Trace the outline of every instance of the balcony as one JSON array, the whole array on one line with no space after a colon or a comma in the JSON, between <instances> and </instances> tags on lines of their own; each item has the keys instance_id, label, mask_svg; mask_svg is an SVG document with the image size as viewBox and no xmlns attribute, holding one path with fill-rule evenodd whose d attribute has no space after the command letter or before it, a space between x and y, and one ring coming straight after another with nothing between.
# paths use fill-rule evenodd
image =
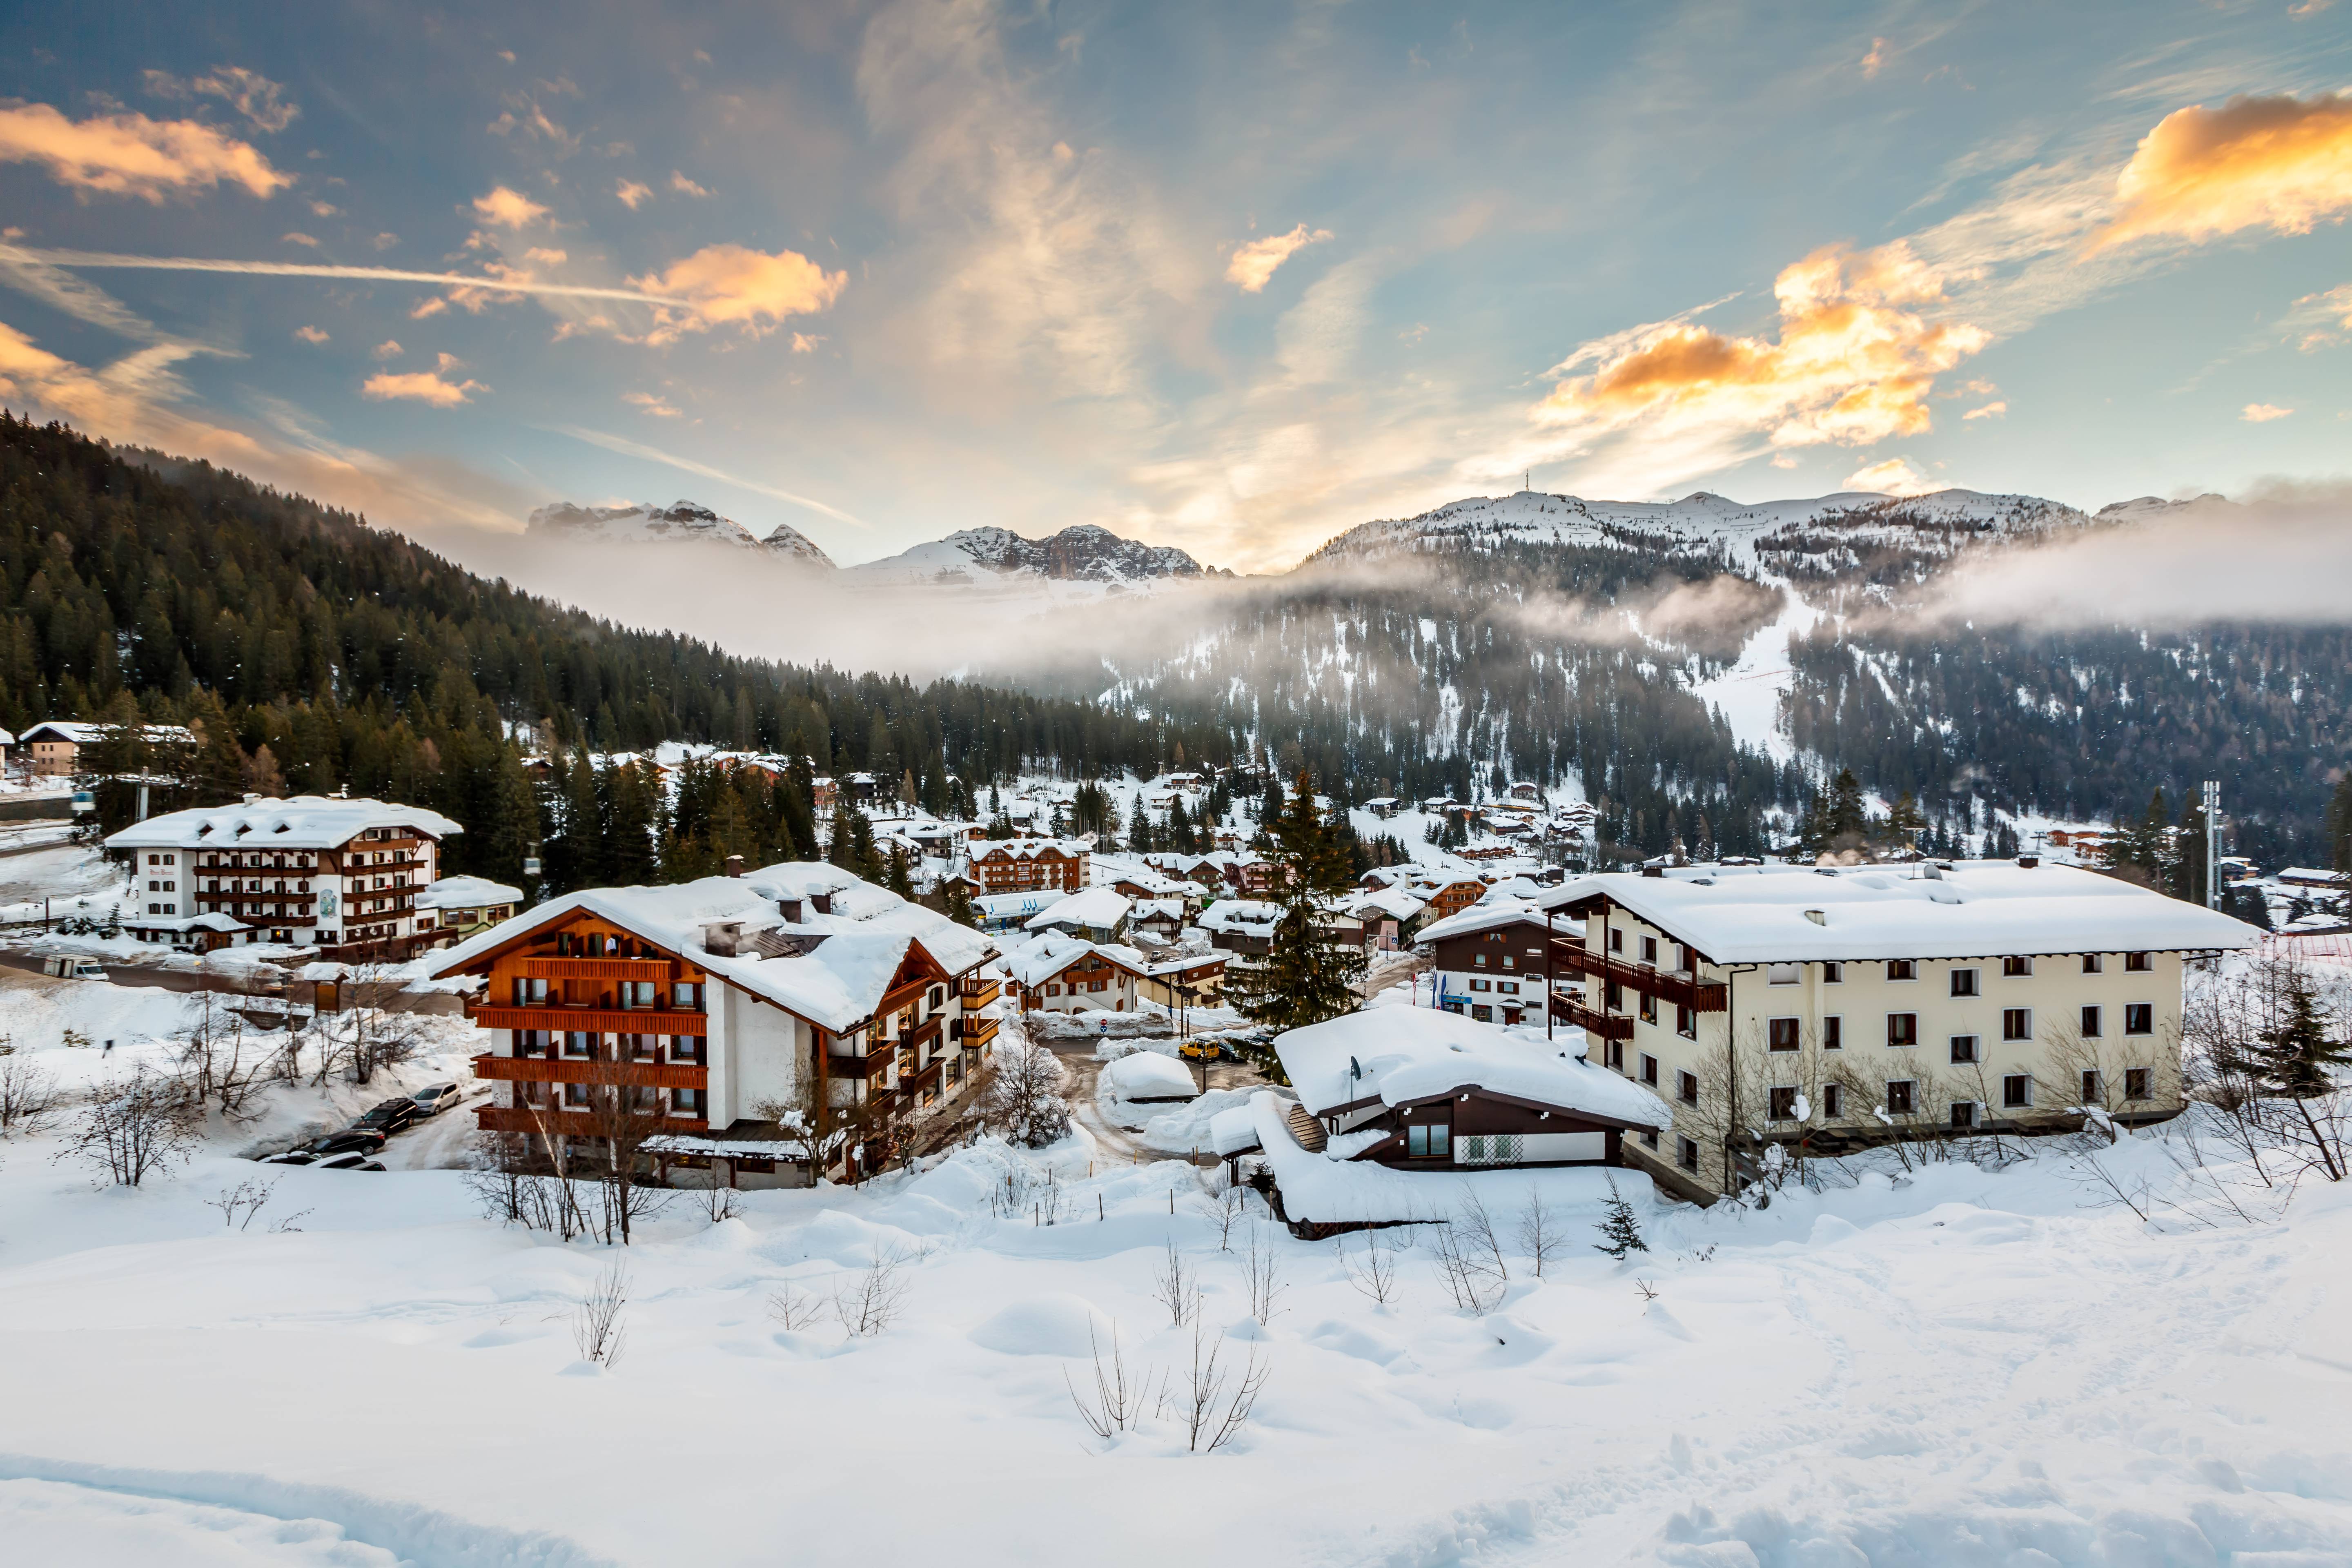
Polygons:
<instances>
[{"instance_id":1,"label":"balcony","mask_svg":"<svg viewBox=\"0 0 2352 1568\"><path fill-rule=\"evenodd\" d=\"M1000 1022L995 1016L968 1017L961 1021L959 1037L961 1045L968 1047L975 1047L984 1045L996 1036Z\"/></svg>"},{"instance_id":2,"label":"balcony","mask_svg":"<svg viewBox=\"0 0 2352 1568\"><path fill-rule=\"evenodd\" d=\"M675 1089L708 1089L708 1068L703 1065L651 1060L604 1061L582 1058L507 1057L486 1055L472 1058L476 1077L487 1080L617 1084Z\"/></svg>"},{"instance_id":3,"label":"balcony","mask_svg":"<svg viewBox=\"0 0 2352 1568\"><path fill-rule=\"evenodd\" d=\"M614 1009L547 1004L526 1005L479 1005L471 1009L467 1017L478 1027L597 1033L656 1034L704 1037L709 1032L707 1014L681 1009Z\"/></svg>"},{"instance_id":4,"label":"balcony","mask_svg":"<svg viewBox=\"0 0 2352 1568\"><path fill-rule=\"evenodd\" d=\"M944 1058L935 1058L920 1069L908 1073L902 1072L897 1087L899 1094L911 1098L916 1097L925 1090L938 1088L941 1079Z\"/></svg>"},{"instance_id":5,"label":"balcony","mask_svg":"<svg viewBox=\"0 0 2352 1568\"><path fill-rule=\"evenodd\" d=\"M1002 981L994 976L982 979L967 978L961 983L961 994L968 1010L982 1006L998 998L1002 992Z\"/></svg>"},{"instance_id":6,"label":"balcony","mask_svg":"<svg viewBox=\"0 0 2352 1568\"><path fill-rule=\"evenodd\" d=\"M1582 1028L1590 1035L1602 1039L1622 1041L1630 1038L1633 1032L1633 1019L1628 1016L1598 1013L1578 1002L1555 994L1551 999L1552 1012L1555 1018Z\"/></svg>"},{"instance_id":7,"label":"balcony","mask_svg":"<svg viewBox=\"0 0 2352 1568\"><path fill-rule=\"evenodd\" d=\"M477 1109L478 1127L480 1131L533 1133L544 1131L560 1136L588 1138L602 1136L604 1130L600 1118L585 1112L486 1106ZM701 1133L709 1131L708 1121L699 1118L667 1115L642 1119L660 1125L651 1131L661 1132Z\"/></svg>"},{"instance_id":8,"label":"balcony","mask_svg":"<svg viewBox=\"0 0 2352 1568\"><path fill-rule=\"evenodd\" d=\"M1555 940L1552 945L1555 968L1615 982L1636 991L1697 1012L1720 1012L1727 1009L1727 989L1723 984L1697 982L1688 972L1669 972L1593 952L1574 940Z\"/></svg>"},{"instance_id":9,"label":"balcony","mask_svg":"<svg viewBox=\"0 0 2352 1568\"><path fill-rule=\"evenodd\" d=\"M558 980L604 980L668 984L677 967L671 960L572 957L539 957L520 959L514 972L526 978Z\"/></svg>"}]
</instances>

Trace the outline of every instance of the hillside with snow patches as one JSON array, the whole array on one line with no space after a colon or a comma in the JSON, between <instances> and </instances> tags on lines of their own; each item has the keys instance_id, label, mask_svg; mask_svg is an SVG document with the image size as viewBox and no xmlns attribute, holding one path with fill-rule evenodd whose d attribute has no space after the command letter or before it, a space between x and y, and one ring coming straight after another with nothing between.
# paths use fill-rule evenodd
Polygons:
<instances>
[{"instance_id":1,"label":"hillside with snow patches","mask_svg":"<svg viewBox=\"0 0 2352 1568\"><path fill-rule=\"evenodd\" d=\"M835 564L822 548L789 525L778 523L764 536L753 533L747 526L693 501L681 500L666 508L646 503L625 506L585 506L559 502L536 509L528 519L526 535L552 542L591 543L679 543L719 546L749 551L781 562L831 570Z\"/></svg>"}]
</instances>

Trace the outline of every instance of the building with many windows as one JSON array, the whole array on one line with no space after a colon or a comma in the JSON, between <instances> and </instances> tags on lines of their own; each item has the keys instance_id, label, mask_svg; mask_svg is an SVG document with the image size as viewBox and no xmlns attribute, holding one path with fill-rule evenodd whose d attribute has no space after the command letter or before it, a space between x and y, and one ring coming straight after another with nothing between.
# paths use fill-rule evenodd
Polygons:
<instances>
[{"instance_id":1,"label":"building with many windows","mask_svg":"<svg viewBox=\"0 0 2352 1568\"><path fill-rule=\"evenodd\" d=\"M1555 1017L1585 1029L1591 1060L1658 1092L1675 1110L1674 1128L1628 1143L1629 1162L1701 1196L1736 1186L1770 1142L1829 1152L1902 1136L1939 1137L1984 1130L2049 1131L2081 1122L2087 1107L2126 1125L2160 1121L2181 1110L2180 1038L2185 971L2196 958L2249 946L2259 934L2242 921L2093 872L2027 860L1873 867L1698 866L1578 878L1537 900L1559 929L1552 951Z\"/></svg>"},{"instance_id":2,"label":"building with many windows","mask_svg":"<svg viewBox=\"0 0 2352 1568\"><path fill-rule=\"evenodd\" d=\"M363 798L306 796L271 798L249 795L239 805L184 810L152 817L108 837L105 847L132 860L135 879L123 923L162 941L201 931L235 943L262 942L329 948L370 945L403 952L419 935L418 899L438 877L440 841L464 830L457 822L424 808Z\"/></svg>"},{"instance_id":3,"label":"building with many windows","mask_svg":"<svg viewBox=\"0 0 2352 1568\"><path fill-rule=\"evenodd\" d=\"M971 843L969 848L969 877L982 895L994 895L1053 888L1074 895L1089 885L1090 848L1081 841L1037 837Z\"/></svg>"}]
</instances>

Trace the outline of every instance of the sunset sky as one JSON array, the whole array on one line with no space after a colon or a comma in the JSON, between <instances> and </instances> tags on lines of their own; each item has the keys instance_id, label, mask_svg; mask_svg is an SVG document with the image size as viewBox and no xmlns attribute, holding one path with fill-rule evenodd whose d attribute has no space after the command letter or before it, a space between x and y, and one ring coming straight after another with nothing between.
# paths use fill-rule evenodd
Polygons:
<instances>
[{"instance_id":1,"label":"sunset sky","mask_svg":"<svg viewBox=\"0 0 2352 1568\"><path fill-rule=\"evenodd\" d=\"M0 35L0 401L109 437L208 458L398 525L513 527L541 501L698 499L761 531L788 521L846 563L981 523L1036 534L1092 521L1244 570L1282 567L1343 526L1520 486L1622 499L1970 487L2077 503L2346 477L2352 439L2352 0L2048 5L1005 5L900 0L887 5L13 7Z\"/></svg>"}]
</instances>

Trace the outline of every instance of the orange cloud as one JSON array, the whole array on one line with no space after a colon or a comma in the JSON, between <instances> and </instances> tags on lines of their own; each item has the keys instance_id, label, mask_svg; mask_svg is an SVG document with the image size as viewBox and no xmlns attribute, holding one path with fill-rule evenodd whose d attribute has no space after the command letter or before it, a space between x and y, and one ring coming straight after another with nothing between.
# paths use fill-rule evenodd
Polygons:
<instances>
[{"instance_id":1,"label":"orange cloud","mask_svg":"<svg viewBox=\"0 0 2352 1568\"><path fill-rule=\"evenodd\" d=\"M293 334L297 339L314 345L323 343L330 341L330 333L312 325L305 325L295 330Z\"/></svg>"},{"instance_id":2,"label":"orange cloud","mask_svg":"<svg viewBox=\"0 0 2352 1568\"><path fill-rule=\"evenodd\" d=\"M1963 416L1964 421L1998 417L2005 415L2007 411L2006 402L1998 400L1968 411Z\"/></svg>"},{"instance_id":3,"label":"orange cloud","mask_svg":"<svg viewBox=\"0 0 2352 1568\"><path fill-rule=\"evenodd\" d=\"M2352 205L2352 94L2322 94L2306 101L2289 95L2236 97L2217 110L2193 106L2168 114L2144 138L2117 179L2120 216L2093 238L2087 255L2136 239L2168 236L2196 242L2256 226L2291 234L2307 233L2324 218L2340 223Z\"/></svg>"},{"instance_id":4,"label":"orange cloud","mask_svg":"<svg viewBox=\"0 0 2352 1568\"><path fill-rule=\"evenodd\" d=\"M1244 292L1261 292L1285 261L1304 247L1333 238L1328 230L1309 231L1303 222L1286 234L1262 237L1241 246L1233 254L1225 275Z\"/></svg>"},{"instance_id":5,"label":"orange cloud","mask_svg":"<svg viewBox=\"0 0 2352 1568\"><path fill-rule=\"evenodd\" d=\"M454 384L447 381L437 372L421 372L402 374L380 373L370 377L362 385L362 395L376 400L416 400L436 407L449 407L469 402L468 393L489 390L470 379Z\"/></svg>"},{"instance_id":6,"label":"orange cloud","mask_svg":"<svg viewBox=\"0 0 2352 1568\"><path fill-rule=\"evenodd\" d=\"M786 250L770 255L730 243L705 247L658 274L629 280L634 289L686 300L683 310L657 309L658 325L647 341L670 342L684 331L706 331L721 324L734 324L751 336L762 335L791 316L823 311L836 300L847 283L846 270L828 273L802 254Z\"/></svg>"},{"instance_id":7,"label":"orange cloud","mask_svg":"<svg viewBox=\"0 0 2352 1568\"><path fill-rule=\"evenodd\" d=\"M549 208L508 187L500 186L472 202L474 211L483 221L518 230L548 216Z\"/></svg>"},{"instance_id":8,"label":"orange cloud","mask_svg":"<svg viewBox=\"0 0 2352 1568\"><path fill-rule=\"evenodd\" d=\"M624 178L618 184L615 194L618 200L627 208L634 210L653 194L649 186Z\"/></svg>"},{"instance_id":9,"label":"orange cloud","mask_svg":"<svg viewBox=\"0 0 2352 1568\"><path fill-rule=\"evenodd\" d=\"M1860 446L1928 430L1934 378L1985 347L1990 334L1965 322L1934 321L1911 307L1942 300L1940 276L1899 242L1867 252L1827 246L1781 271L1774 285L1781 316L1780 341L1726 334L1684 321L1656 324L1584 346L1559 369L1595 363L1592 374L1562 381L1534 412L1547 423L1617 429L1643 421L1769 434L1772 445L1783 447L1828 443Z\"/></svg>"},{"instance_id":10,"label":"orange cloud","mask_svg":"<svg viewBox=\"0 0 2352 1568\"><path fill-rule=\"evenodd\" d=\"M50 105L32 104L0 109L0 162L43 163L60 184L81 191L135 196L159 203L168 196L233 184L265 198L293 183L291 176L277 171L254 147L194 121L153 121L142 114L125 111L72 122Z\"/></svg>"},{"instance_id":11,"label":"orange cloud","mask_svg":"<svg viewBox=\"0 0 2352 1568\"><path fill-rule=\"evenodd\" d=\"M1848 477L1844 485L1846 489L1873 491L1897 496L1919 495L1944 488L1915 468L1907 458L1898 456L1862 468Z\"/></svg>"}]
</instances>

